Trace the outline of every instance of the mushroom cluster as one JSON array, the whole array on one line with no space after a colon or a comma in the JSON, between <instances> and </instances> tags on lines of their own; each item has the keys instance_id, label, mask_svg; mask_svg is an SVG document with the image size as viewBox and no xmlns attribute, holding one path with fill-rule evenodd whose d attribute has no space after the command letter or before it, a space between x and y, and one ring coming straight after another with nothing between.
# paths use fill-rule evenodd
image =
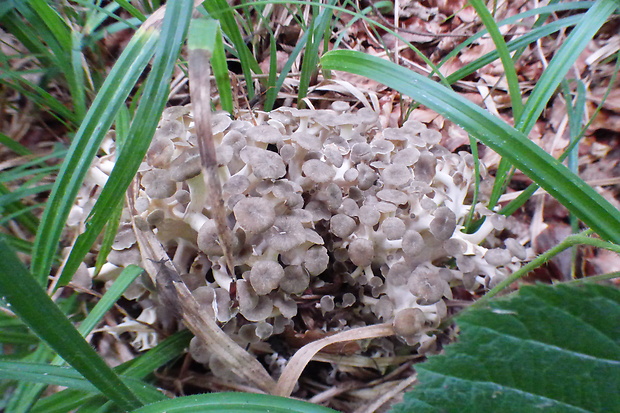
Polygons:
<instances>
[{"instance_id":1,"label":"mushroom cluster","mask_svg":"<svg viewBox=\"0 0 620 413\"><path fill-rule=\"evenodd\" d=\"M485 208L482 204L471 205L474 177L472 155L466 152L452 153L440 145L441 133L411 119L399 128L381 128L376 113L368 109L353 110L344 102L335 102L330 110L303 110L292 108L240 114L236 120L225 113L214 113L212 123L224 203L231 234L235 274L229 274L205 188L190 106L167 108L139 173L141 187L134 204L143 230L152 230L166 248L197 301L242 344L268 340L273 335L317 329L328 332L383 322L393 322L397 334L410 345L430 346L433 338L421 333L424 326L437 326L447 314L445 299L452 299L455 288L471 291L491 287L519 267L527 252L516 240L496 241L492 249L479 245L505 224L505 218ZM128 263L122 255L137 264L135 238L121 228L111 256L111 271ZM474 233L462 233L463 223L473 207L477 216L486 218Z\"/></svg>"}]
</instances>

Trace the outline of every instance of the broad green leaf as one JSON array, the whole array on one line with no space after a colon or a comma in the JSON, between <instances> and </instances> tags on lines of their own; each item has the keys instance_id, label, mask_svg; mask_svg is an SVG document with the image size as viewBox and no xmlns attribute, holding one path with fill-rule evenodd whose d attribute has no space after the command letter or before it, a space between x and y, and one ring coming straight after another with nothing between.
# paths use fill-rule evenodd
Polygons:
<instances>
[{"instance_id":1,"label":"broad green leaf","mask_svg":"<svg viewBox=\"0 0 620 413\"><path fill-rule=\"evenodd\" d=\"M490 308L467 311L456 319L461 331L458 342L447 347L444 355L431 357L428 361L416 366L419 384L406 395L403 403L394 407L391 413L420 412L580 412L616 412L620 403L620 296L620 290L590 283L578 287L562 285L552 286L525 286L514 296L489 302Z\"/></svg>"},{"instance_id":2,"label":"broad green leaf","mask_svg":"<svg viewBox=\"0 0 620 413\"><path fill-rule=\"evenodd\" d=\"M340 70L361 75L382 83L410 97L457 124L477 139L508 160L542 187L602 237L616 243L620 243L620 214L609 202L567 168L528 139L526 135L507 124L466 99L435 82L412 71L380 58L354 51L339 50L326 53L321 60L323 68L329 70Z\"/></svg>"}]
</instances>

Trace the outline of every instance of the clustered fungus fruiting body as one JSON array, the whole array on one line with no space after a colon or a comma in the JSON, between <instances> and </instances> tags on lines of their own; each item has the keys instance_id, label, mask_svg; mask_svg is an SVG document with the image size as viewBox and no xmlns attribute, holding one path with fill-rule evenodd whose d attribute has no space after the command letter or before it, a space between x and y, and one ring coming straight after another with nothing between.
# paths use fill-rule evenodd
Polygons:
<instances>
[{"instance_id":1,"label":"clustered fungus fruiting body","mask_svg":"<svg viewBox=\"0 0 620 413\"><path fill-rule=\"evenodd\" d=\"M299 333L314 327L327 333L370 324L393 322L396 333L410 345L431 348L433 337L423 333L425 327L438 326L447 313L446 299L451 299L455 288L471 290L492 286L516 269L528 254L516 240L497 241L490 250L479 244L505 225L505 219L480 205L471 205L474 177L472 155L466 152L452 153L440 145L441 134L412 119L399 128L380 128L377 113L365 108L354 112L343 102L335 102L332 110L304 110L284 107L269 113L245 113L234 119L222 112L213 115L213 137L216 143L223 199L232 236L235 274L232 278L227 272L213 211L209 211L190 107L167 108L139 173L140 189L135 200L136 219L144 230L153 230L199 303L240 343L250 344L290 330ZM138 264L135 240L130 231L120 230L110 259L109 274L130 262L119 257L130 257ZM476 232L467 234L461 231L471 208L486 218ZM99 186L105 178L105 162L113 162L113 144L108 154L97 161L92 174ZM199 351L198 343L191 346L197 360L215 363ZM76 216L86 216L89 207L77 205Z\"/></svg>"}]
</instances>

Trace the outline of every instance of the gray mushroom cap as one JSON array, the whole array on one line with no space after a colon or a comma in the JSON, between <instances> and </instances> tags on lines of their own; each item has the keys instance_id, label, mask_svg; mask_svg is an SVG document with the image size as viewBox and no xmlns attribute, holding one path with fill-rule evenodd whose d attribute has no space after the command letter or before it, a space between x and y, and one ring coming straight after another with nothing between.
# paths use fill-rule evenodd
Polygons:
<instances>
[{"instance_id":1,"label":"gray mushroom cap","mask_svg":"<svg viewBox=\"0 0 620 413\"><path fill-rule=\"evenodd\" d=\"M174 195L177 189L176 184L170 177L168 170L156 169L148 171L142 176L141 183L144 186L146 194L153 199L162 199L170 197Z\"/></svg>"},{"instance_id":2,"label":"gray mushroom cap","mask_svg":"<svg viewBox=\"0 0 620 413\"><path fill-rule=\"evenodd\" d=\"M282 134L275 127L268 125L260 125L249 128L246 132L246 136L256 142L261 142L269 144L274 144L278 143L282 141Z\"/></svg>"},{"instance_id":3,"label":"gray mushroom cap","mask_svg":"<svg viewBox=\"0 0 620 413\"><path fill-rule=\"evenodd\" d=\"M345 238L352 234L355 229L357 225L354 219L344 214L338 214L333 216L330 220L330 231L335 235L340 238Z\"/></svg>"},{"instance_id":4,"label":"gray mushroom cap","mask_svg":"<svg viewBox=\"0 0 620 413\"><path fill-rule=\"evenodd\" d=\"M240 153L242 160L251 167L255 176L260 179L275 179L282 178L286 173L286 167L280 155L274 152L254 147L245 147Z\"/></svg>"},{"instance_id":5,"label":"gray mushroom cap","mask_svg":"<svg viewBox=\"0 0 620 413\"><path fill-rule=\"evenodd\" d=\"M265 231L270 228L274 224L276 217L274 208L271 202L263 198L251 197L242 199L236 203L233 209L233 212L239 226L245 230L252 233L260 233Z\"/></svg>"},{"instance_id":6,"label":"gray mushroom cap","mask_svg":"<svg viewBox=\"0 0 620 413\"><path fill-rule=\"evenodd\" d=\"M324 162L317 159L310 159L303 163L302 170L305 175L313 181L317 183L323 183L331 181L334 177L336 172L332 167Z\"/></svg>"},{"instance_id":7,"label":"gray mushroom cap","mask_svg":"<svg viewBox=\"0 0 620 413\"><path fill-rule=\"evenodd\" d=\"M201 161L199 156L197 150L188 150L173 160L170 165L170 178L175 181L182 182L192 178L200 174L201 170Z\"/></svg>"},{"instance_id":8,"label":"gray mushroom cap","mask_svg":"<svg viewBox=\"0 0 620 413\"><path fill-rule=\"evenodd\" d=\"M424 313L418 308L407 308L398 312L395 317L393 323L394 330L397 335L404 337L412 336L412 335L420 333L425 321Z\"/></svg>"},{"instance_id":9,"label":"gray mushroom cap","mask_svg":"<svg viewBox=\"0 0 620 413\"><path fill-rule=\"evenodd\" d=\"M372 264L374 257L374 247L372 241L364 238L356 238L348 247L348 251L351 262L356 265L362 267L366 267Z\"/></svg>"},{"instance_id":10,"label":"gray mushroom cap","mask_svg":"<svg viewBox=\"0 0 620 413\"><path fill-rule=\"evenodd\" d=\"M409 289L417 298L417 303L421 305L431 305L441 300L448 286L447 282L441 278L439 274L431 269L422 267L417 267L412 273L407 284Z\"/></svg>"},{"instance_id":11,"label":"gray mushroom cap","mask_svg":"<svg viewBox=\"0 0 620 413\"><path fill-rule=\"evenodd\" d=\"M445 241L451 238L456 228L456 216L454 212L446 206L441 206L435 211L434 218L431 222L429 226L430 231L437 239L441 241Z\"/></svg>"},{"instance_id":12,"label":"gray mushroom cap","mask_svg":"<svg viewBox=\"0 0 620 413\"><path fill-rule=\"evenodd\" d=\"M251 270L248 278L253 288L258 295L265 295L277 288L281 280L284 276L284 270L281 265L274 261L264 260L266 261L259 261L254 264Z\"/></svg>"}]
</instances>

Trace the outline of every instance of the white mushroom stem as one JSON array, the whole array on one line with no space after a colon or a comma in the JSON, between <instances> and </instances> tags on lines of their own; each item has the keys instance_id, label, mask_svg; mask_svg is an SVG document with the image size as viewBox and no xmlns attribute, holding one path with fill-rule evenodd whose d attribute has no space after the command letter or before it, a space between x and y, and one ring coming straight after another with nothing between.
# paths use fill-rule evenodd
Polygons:
<instances>
[{"instance_id":1,"label":"white mushroom stem","mask_svg":"<svg viewBox=\"0 0 620 413\"><path fill-rule=\"evenodd\" d=\"M188 206L186 211L186 215L196 212L201 212L203 209L207 201L207 195L204 177L201 172L200 174L194 177L187 180L186 182L189 188L190 196L190 202Z\"/></svg>"}]
</instances>

